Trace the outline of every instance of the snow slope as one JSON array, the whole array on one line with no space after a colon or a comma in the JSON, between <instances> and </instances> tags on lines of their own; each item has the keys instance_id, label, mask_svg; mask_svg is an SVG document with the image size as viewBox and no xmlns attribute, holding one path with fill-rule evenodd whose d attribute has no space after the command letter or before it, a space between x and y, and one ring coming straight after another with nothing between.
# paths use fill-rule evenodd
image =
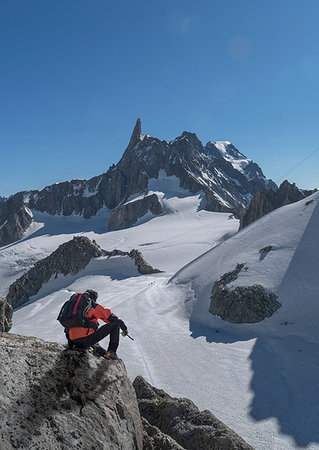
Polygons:
<instances>
[{"instance_id":1,"label":"snow slope","mask_svg":"<svg viewBox=\"0 0 319 450\"><path fill-rule=\"evenodd\" d=\"M118 248L122 250L139 249L153 266L166 271L156 275L140 276L127 257L101 258L91 262L85 270L73 277L59 277L44 285L32 302L15 312L12 332L38 336L53 341L64 342L63 330L56 320L59 308L72 292L84 290L90 287L98 290L100 300L124 319L134 340L122 339L118 352L125 362L129 374L132 379L138 374L172 395L189 397L202 409L209 409L257 449L319 449L318 404L319 392L317 377L319 368L317 319L318 315L319 283L316 276L318 272L318 226L319 218L318 193L298 203L281 208L262 218L236 234L238 221L225 214L200 211L200 195L187 196L172 192L162 195L169 212L133 228L106 233L103 216L86 221L78 217L66 218L37 215L37 229L19 242L0 249L0 267L1 295L5 295L12 280L21 274L37 260L49 254L60 244L78 234L83 234L96 241L107 250ZM246 263L248 270L241 273L235 284L248 285L258 282L278 294L282 307L273 317L258 324L229 324L208 313L209 294L214 281L225 272L233 269L240 262ZM258 251L269 244L274 248L265 256ZM154 192L160 187L153 186Z\"/></svg>"}]
</instances>

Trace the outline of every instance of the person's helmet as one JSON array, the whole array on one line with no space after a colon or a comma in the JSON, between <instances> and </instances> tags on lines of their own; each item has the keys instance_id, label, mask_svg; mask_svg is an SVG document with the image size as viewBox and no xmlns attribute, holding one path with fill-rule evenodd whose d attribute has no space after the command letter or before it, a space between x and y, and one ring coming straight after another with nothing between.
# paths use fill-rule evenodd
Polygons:
<instances>
[{"instance_id":1,"label":"person's helmet","mask_svg":"<svg viewBox=\"0 0 319 450\"><path fill-rule=\"evenodd\" d=\"M96 301L98 297L98 295L97 291L90 289L88 289L84 292L88 293L90 298L94 301Z\"/></svg>"}]
</instances>

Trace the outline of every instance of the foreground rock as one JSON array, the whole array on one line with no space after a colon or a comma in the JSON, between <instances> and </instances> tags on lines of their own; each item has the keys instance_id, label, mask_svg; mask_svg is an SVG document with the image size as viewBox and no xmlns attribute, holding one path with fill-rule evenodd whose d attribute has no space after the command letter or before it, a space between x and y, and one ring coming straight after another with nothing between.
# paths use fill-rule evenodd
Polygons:
<instances>
[{"instance_id":1,"label":"foreground rock","mask_svg":"<svg viewBox=\"0 0 319 450\"><path fill-rule=\"evenodd\" d=\"M259 218L280 207L288 204L296 202L308 196L314 192L309 190L300 190L295 184L291 184L286 179L277 190L270 189L265 192L259 191L256 193L245 213L241 216L240 225L240 230Z\"/></svg>"},{"instance_id":2,"label":"foreground rock","mask_svg":"<svg viewBox=\"0 0 319 450\"><path fill-rule=\"evenodd\" d=\"M16 449L90 449L94 450L143 449L143 428L134 391L122 361L111 362L98 359L87 352L68 351L58 344L45 342L39 339L2 333L0 337L0 393L1 397L0 408L0 448L5 450Z\"/></svg>"},{"instance_id":3,"label":"foreground rock","mask_svg":"<svg viewBox=\"0 0 319 450\"><path fill-rule=\"evenodd\" d=\"M87 237L79 236L59 246L57 250L47 257L39 261L28 271L24 274L11 285L7 297L8 302L15 308L20 306L27 302L31 296L36 295L39 291L43 284L47 283L53 275L56 277L60 274L65 275L71 274L74 275L87 266L92 258L96 258L102 256L127 256L133 260L138 270L142 274L160 273L160 270L154 268L147 263L139 251L134 249L129 252L124 252L119 250L107 251L101 249L95 241L90 241Z\"/></svg>"},{"instance_id":4,"label":"foreground rock","mask_svg":"<svg viewBox=\"0 0 319 450\"><path fill-rule=\"evenodd\" d=\"M245 287L239 286L231 290L226 285L238 278L239 272L244 268L244 264L237 264L236 268L231 272L227 272L214 283L211 294L209 312L220 317L225 320L232 323L256 323L262 321L267 317L271 317L281 306L275 294L266 292L264 288L260 285L256 285ZM266 252L271 250L271 246L260 250Z\"/></svg>"},{"instance_id":5,"label":"foreground rock","mask_svg":"<svg viewBox=\"0 0 319 450\"><path fill-rule=\"evenodd\" d=\"M8 332L12 326L12 322L13 310L5 298L0 297L0 332Z\"/></svg>"},{"instance_id":6,"label":"foreground rock","mask_svg":"<svg viewBox=\"0 0 319 450\"><path fill-rule=\"evenodd\" d=\"M171 436L180 445L184 448L190 450L235 450L252 450L252 447L249 445L232 430L216 418L213 414L206 410L201 412L199 410L191 400L183 398L173 398L161 390L154 388L141 377L137 377L133 384L137 395L140 413L151 425L155 426L164 433Z\"/></svg>"}]
</instances>

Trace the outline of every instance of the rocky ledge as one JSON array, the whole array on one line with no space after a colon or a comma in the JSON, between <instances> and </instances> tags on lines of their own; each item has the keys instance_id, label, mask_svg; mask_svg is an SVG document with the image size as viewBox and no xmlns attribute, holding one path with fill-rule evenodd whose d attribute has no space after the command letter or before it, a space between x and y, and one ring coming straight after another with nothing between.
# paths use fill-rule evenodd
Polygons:
<instances>
[{"instance_id":1,"label":"rocky ledge","mask_svg":"<svg viewBox=\"0 0 319 450\"><path fill-rule=\"evenodd\" d=\"M128 377L122 361L110 362L98 359L87 352L66 351L62 345L46 342L39 339L3 333L0 337L0 387L1 391L0 416L5 419L0 421L0 448L8 450L15 449L102 449L143 449L143 428L134 390Z\"/></svg>"},{"instance_id":2,"label":"rocky ledge","mask_svg":"<svg viewBox=\"0 0 319 450\"><path fill-rule=\"evenodd\" d=\"M195 450L213 449L226 450L247 450L252 448L230 429L223 424L208 411L200 412L189 399L174 399L164 392L154 388L141 377L137 377L134 382L135 392L122 361L109 361L97 358L88 351L75 351L67 350L60 344L47 342L40 339L5 333L0 333L0 415L3 419L0 423L0 448L6 450L20 449L29 450L52 449L56 450L75 449L106 450L180 450L184 449Z\"/></svg>"}]
</instances>

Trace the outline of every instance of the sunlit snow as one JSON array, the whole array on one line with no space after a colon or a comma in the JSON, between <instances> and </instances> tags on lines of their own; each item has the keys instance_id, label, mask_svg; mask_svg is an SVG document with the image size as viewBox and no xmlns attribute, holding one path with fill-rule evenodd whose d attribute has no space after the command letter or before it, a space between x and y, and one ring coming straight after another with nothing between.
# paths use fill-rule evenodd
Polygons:
<instances>
[{"instance_id":1,"label":"sunlit snow","mask_svg":"<svg viewBox=\"0 0 319 450\"><path fill-rule=\"evenodd\" d=\"M318 193L300 202L283 207L260 219L238 233L238 221L229 214L204 211L200 209L201 196L182 192L176 182L162 173L159 180L150 181L149 190L162 193L161 201L165 201L167 212L135 227L106 233L108 211L104 210L91 219L34 214L34 226L21 241L0 249L0 277L1 295L6 295L9 285L38 260L48 255L62 243L78 235L85 235L107 250L120 249L126 251L137 247L151 265L165 272L142 277L128 257L101 258L91 261L87 268L75 276L60 276L44 285L32 302L16 311L11 332L37 336L52 341L65 342L63 330L56 319L60 307L72 292L93 288L99 291L99 300L124 319L134 342L122 337L118 353L125 363L131 379L140 374L153 384L172 395L191 398L201 409L209 409L220 419L235 430L250 444L259 450L308 448L319 449L318 403L319 389L317 381L319 366L318 347L319 285L318 240L319 218ZM244 263L249 269L240 273L233 286L259 283L278 295L282 306L274 316L257 324L229 324L208 312L210 291L215 280L225 272L233 270L237 263ZM258 250L272 244L272 249L265 257Z\"/></svg>"}]
</instances>

